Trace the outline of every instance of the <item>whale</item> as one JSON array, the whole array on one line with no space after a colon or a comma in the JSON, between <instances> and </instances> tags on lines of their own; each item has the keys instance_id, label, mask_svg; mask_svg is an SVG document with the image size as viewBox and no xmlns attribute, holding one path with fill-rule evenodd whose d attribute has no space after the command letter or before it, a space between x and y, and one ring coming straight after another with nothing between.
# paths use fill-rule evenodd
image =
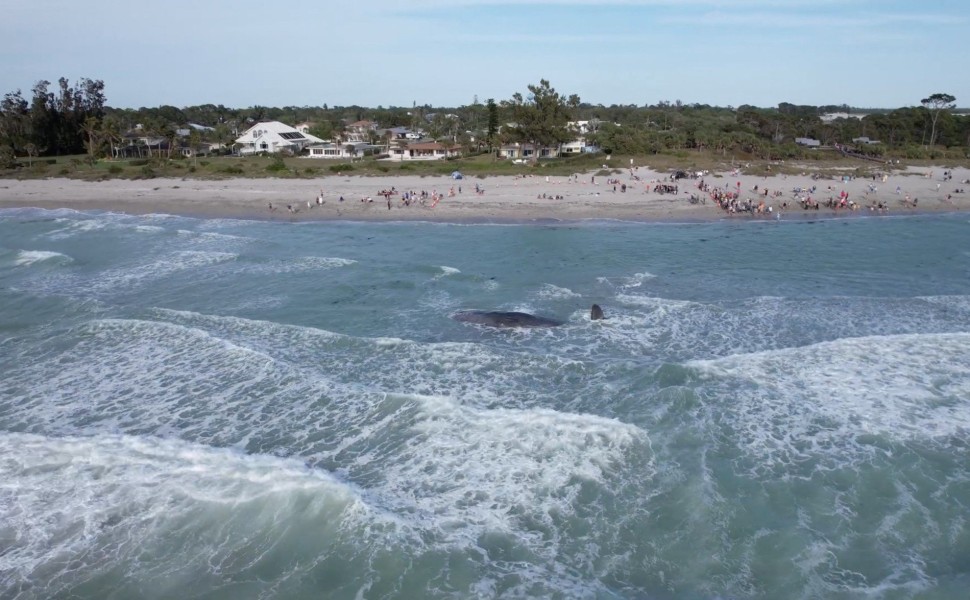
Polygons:
<instances>
[{"instance_id":1,"label":"whale","mask_svg":"<svg viewBox=\"0 0 970 600\"><path fill-rule=\"evenodd\" d=\"M538 316L522 312L485 311L481 310L467 310L454 313L451 318L461 322L500 328L527 328L554 327L564 325L564 321L546 317ZM600 320L605 318L603 311L599 305L593 304L590 311L590 320Z\"/></svg>"}]
</instances>

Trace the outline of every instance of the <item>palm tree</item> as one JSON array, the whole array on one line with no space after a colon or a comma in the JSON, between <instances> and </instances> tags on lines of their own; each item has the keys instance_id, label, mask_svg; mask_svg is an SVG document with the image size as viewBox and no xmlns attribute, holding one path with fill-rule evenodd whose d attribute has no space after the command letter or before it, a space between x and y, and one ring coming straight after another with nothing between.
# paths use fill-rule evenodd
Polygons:
<instances>
[{"instance_id":1,"label":"palm tree","mask_svg":"<svg viewBox=\"0 0 970 600\"><path fill-rule=\"evenodd\" d=\"M115 157L116 153L116 144L121 142L122 138L120 124L117 119L110 116L108 116L101 120L101 125L99 133L102 139L108 143L110 148L111 157Z\"/></svg>"}]
</instances>

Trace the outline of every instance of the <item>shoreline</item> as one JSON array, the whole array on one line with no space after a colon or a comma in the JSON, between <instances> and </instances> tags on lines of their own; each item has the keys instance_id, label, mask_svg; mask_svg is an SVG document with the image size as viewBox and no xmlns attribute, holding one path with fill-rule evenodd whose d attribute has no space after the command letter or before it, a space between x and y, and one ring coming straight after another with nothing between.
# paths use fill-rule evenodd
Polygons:
<instances>
[{"instance_id":1,"label":"shoreline","mask_svg":"<svg viewBox=\"0 0 970 600\"><path fill-rule=\"evenodd\" d=\"M943 168L912 168L877 179L813 179L810 174L765 176L740 173L706 173L696 179L669 180L666 174L640 167L607 177L584 174L569 176L499 176L457 180L447 176L329 176L316 179L248 179L202 180L170 178L89 182L63 178L12 180L0 180L0 209L26 208L104 211L133 215L162 214L209 219L225 218L286 222L420 222L468 224L556 224L599 221L681 223L727 221L796 220L970 212L970 196L963 189L970 178L970 169L955 169L945 178ZM712 193L732 192L742 201L765 204L765 214L727 212L710 199ZM820 207L804 210L798 203L810 196L817 203L844 197L858 209ZM657 186L677 186L676 193L657 193ZM415 197L406 207L403 192L412 192ZM389 205L381 192L393 190ZM886 207L882 210L869 210L876 203ZM691 195L706 201L690 202ZM698 187L703 180L706 192Z\"/></svg>"}]
</instances>

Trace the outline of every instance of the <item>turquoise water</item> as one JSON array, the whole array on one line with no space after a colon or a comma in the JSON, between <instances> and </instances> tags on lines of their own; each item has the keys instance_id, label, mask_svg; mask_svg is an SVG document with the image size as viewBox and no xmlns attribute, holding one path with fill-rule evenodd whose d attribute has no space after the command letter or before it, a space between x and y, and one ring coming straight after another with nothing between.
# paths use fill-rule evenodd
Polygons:
<instances>
[{"instance_id":1,"label":"turquoise water","mask_svg":"<svg viewBox=\"0 0 970 600\"><path fill-rule=\"evenodd\" d=\"M970 219L963 215L689 224L452 225L421 223L272 223L17 209L0 212L0 598L967 598L970 570ZM461 309L520 310L568 321L553 329L493 330L452 320L449 315ZM589 321L591 303L601 303L609 320Z\"/></svg>"}]
</instances>

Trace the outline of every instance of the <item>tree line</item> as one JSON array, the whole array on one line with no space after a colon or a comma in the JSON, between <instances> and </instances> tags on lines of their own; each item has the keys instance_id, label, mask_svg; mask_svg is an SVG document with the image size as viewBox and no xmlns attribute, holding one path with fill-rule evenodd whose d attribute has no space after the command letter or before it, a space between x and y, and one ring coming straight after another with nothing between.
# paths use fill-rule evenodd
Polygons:
<instances>
[{"instance_id":1,"label":"tree line","mask_svg":"<svg viewBox=\"0 0 970 600\"><path fill-rule=\"evenodd\" d=\"M83 78L73 87L66 78L60 78L56 89L52 90L50 81L40 80L32 90L32 95L28 101L19 90L5 94L0 105L0 157L31 156L83 153L90 140L89 133L100 125L105 113L104 81Z\"/></svg>"},{"instance_id":2,"label":"tree line","mask_svg":"<svg viewBox=\"0 0 970 600\"><path fill-rule=\"evenodd\" d=\"M933 158L957 148L965 157L970 149L970 117L954 114L955 97L944 93L931 94L916 106L867 111L866 116L820 120L824 113L862 112L843 105L813 106L784 103L768 108L745 105L735 108L665 101L641 105L594 105L582 102L578 96L558 93L545 79L506 100L478 102L477 97L468 105L447 108L416 104L412 107L302 106L234 108L212 104L184 107L113 108L106 104L104 81L82 78L74 85L62 77L55 88L49 81L38 81L27 98L19 90L5 94L0 105L0 166L9 166L22 157L87 154L91 159L111 154L114 147L124 142L124 134L137 126L143 134L178 142L177 130L191 123L212 128L204 131L192 130L195 140L229 144L253 123L270 120L313 123L311 133L325 140L340 134L349 123L364 120L376 121L380 128L405 127L424 131L430 137L464 145L471 150L489 151L501 143L518 142L554 147L577 137L567 124L572 121L587 121L587 142L613 154L646 155L663 152L704 151L723 155L738 154L767 159L791 157L805 152L795 144L795 138L812 138L824 145L849 144L856 138L866 137L882 143L858 147L859 151L876 157L888 154L910 158Z\"/></svg>"}]
</instances>

